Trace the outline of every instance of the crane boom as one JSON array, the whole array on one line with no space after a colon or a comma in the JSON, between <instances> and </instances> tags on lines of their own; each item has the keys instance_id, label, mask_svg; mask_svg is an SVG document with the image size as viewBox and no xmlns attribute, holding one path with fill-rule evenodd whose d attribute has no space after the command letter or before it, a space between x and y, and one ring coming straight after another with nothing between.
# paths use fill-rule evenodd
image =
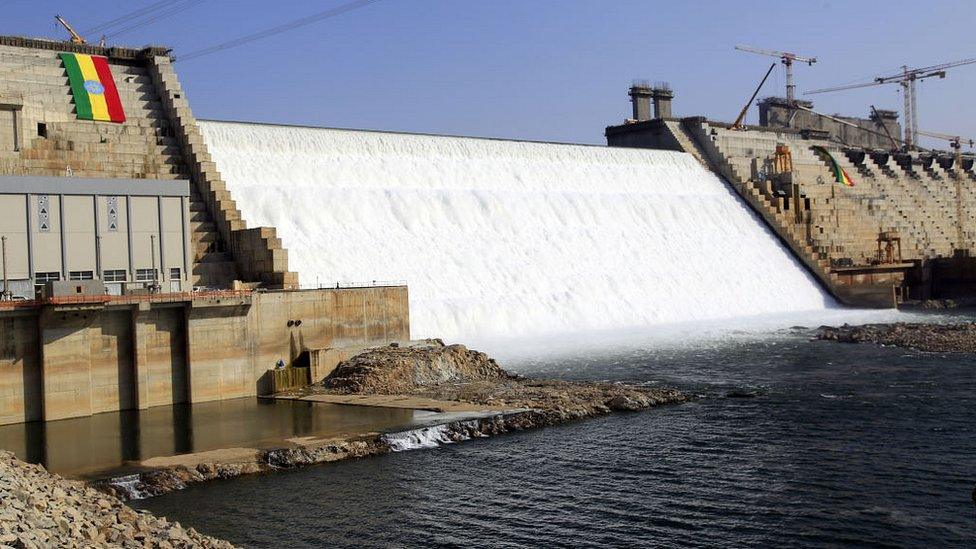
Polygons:
<instances>
[{"instance_id":1,"label":"crane boom","mask_svg":"<svg viewBox=\"0 0 976 549\"><path fill-rule=\"evenodd\" d=\"M77 44L85 44L86 42L73 28L62 16L56 15L55 17L56 21L64 27L71 36L71 42Z\"/></svg>"},{"instance_id":2,"label":"crane boom","mask_svg":"<svg viewBox=\"0 0 976 549\"><path fill-rule=\"evenodd\" d=\"M917 81L934 77L945 78L947 69L976 63L976 58L970 58L918 68L910 68L904 65L900 73L877 77L869 82L812 90L803 94L808 95L863 88L892 83L900 85L903 91L904 105L904 139L909 149L915 148L917 140L915 134L919 132L918 127L917 98L916 85Z\"/></svg>"},{"instance_id":3,"label":"crane boom","mask_svg":"<svg viewBox=\"0 0 976 549\"><path fill-rule=\"evenodd\" d=\"M948 141L953 149L960 150L963 144L973 147L976 143L976 140L963 138L963 137L922 130L917 130L917 134Z\"/></svg>"},{"instance_id":4,"label":"crane boom","mask_svg":"<svg viewBox=\"0 0 976 549\"><path fill-rule=\"evenodd\" d=\"M788 52L762 49L744 45L737 45L734 49L741 51L776 57L788 57L796 61L804 62L811 64L818 60L814 57L809 57L801 56Z\"/></svg>"},{"instance_id":5,"label":"crane boom","mask_svg":"<svg viewBox=\"0 0 976 549\"><path fill-rule=\"evenodd\" d=\"M807 57L788 52L762 49L744 45L736 45L735 49L741 51L780 58L782 63L786 69L786 95L787 99L791 104L795 102L795 87L792 66L794 61L799 61L811 65L818 60L814 57Z\"/></svg>"}]
</instances>

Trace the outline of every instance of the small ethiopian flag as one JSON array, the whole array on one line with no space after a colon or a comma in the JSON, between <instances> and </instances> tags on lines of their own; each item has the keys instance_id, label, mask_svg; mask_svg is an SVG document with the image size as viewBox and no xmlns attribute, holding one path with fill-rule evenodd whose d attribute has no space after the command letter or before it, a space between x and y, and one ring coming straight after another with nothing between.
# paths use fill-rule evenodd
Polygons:
<instances>
[{"instance_id":1,"label":"small ethiopian flag","mask_svg":"<svg viewBox=\"0 0 976 549\"><path fill-rule=\"evenodd\" d=\"M854 187L854 182L848 173L843 168L832 154L824 147L815 145L815 146L810 147L823 158L824 158L829 165L836 182L849 187Z\"/></svg>"},{"instance_id":2,"label":"small ethiopian flag","mask_svg":"<svg viewBox=\"0 0 976 549\"><path fill-rule=\"evenodd\" d=\"M68 75L78 119L121 123L125 121L125 115L113 77L106 58L101 56L70 53L61 53L60 56Z\"/></svg>"}]
</instances>

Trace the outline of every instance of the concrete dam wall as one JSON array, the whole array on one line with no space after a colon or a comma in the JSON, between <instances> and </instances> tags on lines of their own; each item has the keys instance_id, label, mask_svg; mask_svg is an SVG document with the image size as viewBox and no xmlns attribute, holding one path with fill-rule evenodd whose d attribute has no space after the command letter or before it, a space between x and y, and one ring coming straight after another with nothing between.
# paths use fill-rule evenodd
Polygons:
<instances>
[{"instance_id":1,"label":"concrete dam wall","mask_svg":"<svg viewBox=\"0 0 976 549\"><path fill-rule=\"evenodd\" d=\"M200 121L205 140L244 216L254 223L276 227L294 269L302 273L303 284L333 285L338 281L404 280L409 284L412 336L470 340L653 325L825 308L833 302L764 225L722 181L685 153L451 137Z\"/></svg>"}]
</instances>

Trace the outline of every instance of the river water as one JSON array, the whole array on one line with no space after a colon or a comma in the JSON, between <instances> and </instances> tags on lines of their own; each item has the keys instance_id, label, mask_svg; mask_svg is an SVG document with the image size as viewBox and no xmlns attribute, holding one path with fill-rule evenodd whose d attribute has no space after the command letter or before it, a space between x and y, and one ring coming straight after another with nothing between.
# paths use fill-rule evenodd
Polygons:
<instances>
[{"instance_id":1,"label":"river water","mask_svg":"<svg viewBox=\"0 0 976 549\"><path fill-rule=\"evenodd\" d=\"M80 478L99 478L117 476L138 470L138 462L152 458L239 447L254 448L277 448L288 445L287 439L305 437L337 437L376 431L394 431L415 428L437 419L439 415L429 412L387 408L342 406L307 402L257 399L252 397L220 401L157 407L141 410L129 410L48 422L37 422L0 426L0 448L11 451L23 460L44 465L49 471L62 475Z\"/></svg>"},{"instance_id":2,"label":"river water","mask_svg":"<svg viewBox=\"0 0 976 549\"><path fill-rule=\"evenodd\" d=\"M561 358L523 358L508 364L523 373L571 379L612 380L675 386L701 396L695 402L639 413L621 414L545 429L274 474L218 482L135 503L207 533L252 547L475 546L505 547L666 546L960 546L976 544L976 515L971 497L976 474L976 357L965 355L922 353L898 348L809 341L810 331L795 329L759 334L740 333L681 345L656 344Z\"/></svg>"}]
</instances>

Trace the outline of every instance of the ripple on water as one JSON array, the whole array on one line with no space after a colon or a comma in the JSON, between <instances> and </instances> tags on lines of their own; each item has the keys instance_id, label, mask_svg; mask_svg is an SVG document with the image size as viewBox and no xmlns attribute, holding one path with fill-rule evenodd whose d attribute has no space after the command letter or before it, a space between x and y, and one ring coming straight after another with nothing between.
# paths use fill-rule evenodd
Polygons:
<instances>
[{"instance_id":1,"label":"ripple on water","mask_svg":"<svg viewBox=\"0 0 976 549\"><path fill-rule=\"evenodd\" d=\"M703 394L722 395L733 386L764 387L766 392L750 399L712 398L638 414L625 414L435 448L202 486L137 504L205 531L250 546L276 547L286 538L293 546L490 546L494 547L669 546L962 546L975 544L976 519L971 498L976 450L976 358L959 355L947 358L872 346L835 346L807 342L803 335L777 335L775 341L661 353L650 352L611 357L618 366L602 371L596 356L532 364L532 371L564 371L569 378L627 380L676 385Z\"/></svg>"}]
</instances>

